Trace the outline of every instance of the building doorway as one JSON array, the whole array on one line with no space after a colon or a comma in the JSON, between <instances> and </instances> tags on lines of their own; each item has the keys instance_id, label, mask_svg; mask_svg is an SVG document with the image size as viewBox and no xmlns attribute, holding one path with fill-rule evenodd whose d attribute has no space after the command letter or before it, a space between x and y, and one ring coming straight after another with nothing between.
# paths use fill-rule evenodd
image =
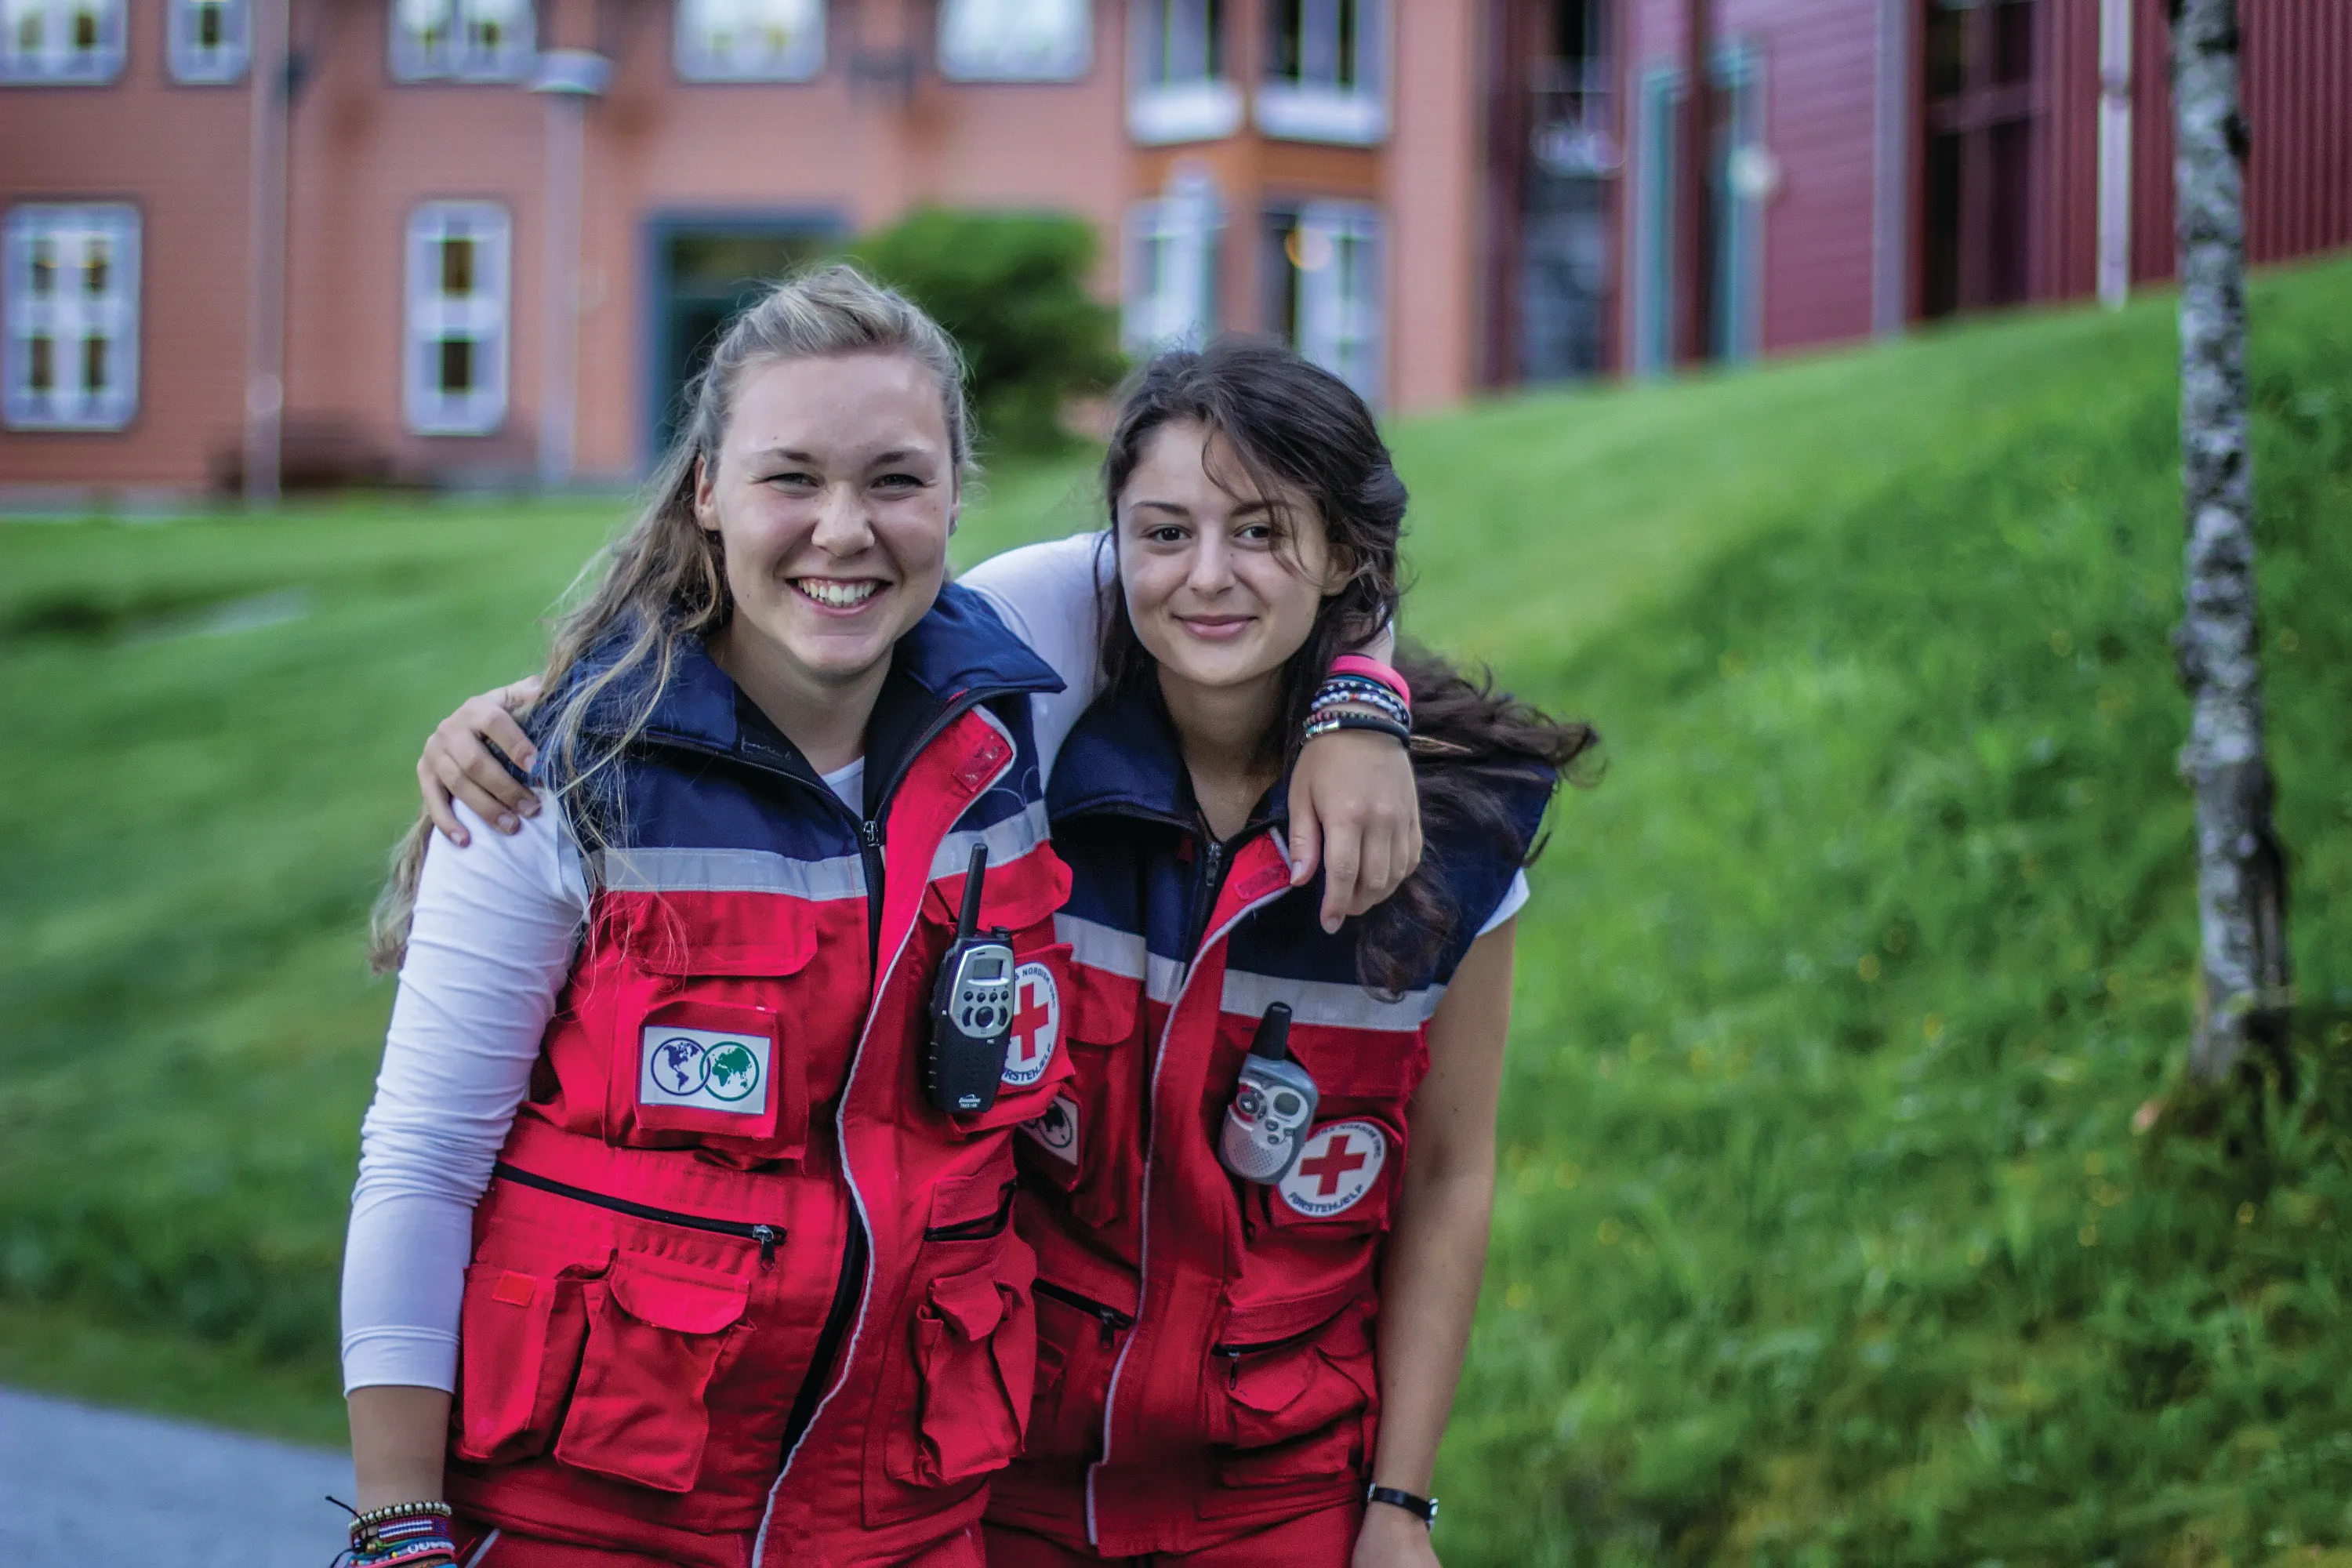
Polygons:
<instances>
[{"instance_id":1,"label":"building doorway","mask_svg":"<svg viewBox=\"0 0 2352 1568\"><path fill-rule=\"evenodd\" d=\"M1926 0L1924 42L1924 149L1920 310L1928 318L2021 302L2031 295L2034 120L2040 62L2036 0Z\"/></svg>"},{"instance_id":2,"label":"building doorway","mask_svg":"<svg viewBox=\"0 0 2352 1568\"><path fill-rule=\"evenodd\" d=\"M1622 163L1616 139L1612 56L1608 47L1607 0L1550 0L1537 8L1535 47L1524 78L1528 128L1517 260L1519 297L1515 369L1519 381L1541 383L1596 375L1605 368L1607 311L1612 292L1613 240L1612 183Z\"/></svg>"},{"instance_id":3,"label":"building doorway","mask_svg":"<svg viewBox=\"0 0 2352 1568\"><path fill-rule=\"evenodd\" d=\"M724 327L773 281L821 255L842 237L844 226L828 215L782 215L772 216L662 216L647 225L649 297L648 466L660 459L684 412L683 395L688 382L704 367Z\"/></svg>"}]
</instances>

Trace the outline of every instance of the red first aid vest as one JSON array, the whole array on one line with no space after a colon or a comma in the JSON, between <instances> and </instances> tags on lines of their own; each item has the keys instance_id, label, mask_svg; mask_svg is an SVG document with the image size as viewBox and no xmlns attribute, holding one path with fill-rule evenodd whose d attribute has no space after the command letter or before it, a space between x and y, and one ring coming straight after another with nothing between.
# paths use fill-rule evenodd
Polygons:
<instances>
[{"instance_id":1,"label":"red first aid vest","mask_svg":"<svg viewBox=\"0 0 2352 1568\"><path fill-rule=\"evenodd\" d=\"M1039 1380L1025 1453L994 1485L989 1518L1109 1557L1202 1550L1363 1495L1378 1428L1374 1334L1381 1246L1395 1215L1409 1142L1409 1105L1428 1068L1427 1028L1448 978L1516 873L1517 858L1486 842L1435 834L1426 855L1455 907L1457 931L1426 973L1396 996L1374 995L1357 982L1355 922L1331 936L1318 925L1319 888L1292 889L1278 838L1280 795L1240 837L1221 845L1201 828L1164 710L1147 687L1113 695L1090 712L1060 755L1050 794L1056 851L1072 868L1074 891L1057 929L1074 954L1064 1022L1076 1078L1022 1135L1024 1191L1017 1225L1038 1253ZM1317 1081L1320 1103L1296 1164L1278 1186L1239 1181L1219 1163L1217 1136L1260 1018L1278 1000L1294 1009L1289 1049ZM1551 776L1533 768L1511 807L1525 845L1551 795Z\"/></svg>"},{"instance_id":2,"label":"red first aid vest","mask_svg":"<svg viewBox=\"0 0 2352 1568\"><path fill-rule=\"evenodd\" d=\"M1025 697L1055 679L975 601L953 588L900 647L869 732L868 816L848 811L697 647L688 648L644 740L619 771L627 847L598 855L587 934L477 1222L465 1288L448 1487L452 1500L484 1521L539 1536L732 1568L797 1568L901 1561L964 1531L983 1508L987 1479L1019 1449L1032 1395L1034 1258L1013 1230L1013 1128L1053 1102L1070 1069L1059 1036L1067 959L1051 927L1068 874L1047 847ZM991 847L982 923L1012 932L1017 969L1013 1045L992 1110L955 1118L930 1108L920 1079L933 971L950 939L971 846Z\"/></svg>"}]
</instances>

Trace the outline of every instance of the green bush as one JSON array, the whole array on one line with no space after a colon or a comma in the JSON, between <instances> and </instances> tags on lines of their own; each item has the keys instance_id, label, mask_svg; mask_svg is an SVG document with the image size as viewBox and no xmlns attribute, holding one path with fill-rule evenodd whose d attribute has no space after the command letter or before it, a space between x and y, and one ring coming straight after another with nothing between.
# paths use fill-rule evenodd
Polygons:
<instances>
[{"instance_id":1,"label":"green bush","mask_svg":"<svg viewBox=\"0 0 2352 1568\"><path fill-rule=\"evenodd\" d=\"M927 208L854 244L847 255L913 298L955 335L969 361L975 407L983 441L994 451L1041 452L1068 444L1060 416L1067 400L1109 389L1125 367L1117 345L1117 313L1088 292L1086 280L1097 257L1094 232L1083 220L1062 215L978 212Z\"/></svg>"}]
</instances>

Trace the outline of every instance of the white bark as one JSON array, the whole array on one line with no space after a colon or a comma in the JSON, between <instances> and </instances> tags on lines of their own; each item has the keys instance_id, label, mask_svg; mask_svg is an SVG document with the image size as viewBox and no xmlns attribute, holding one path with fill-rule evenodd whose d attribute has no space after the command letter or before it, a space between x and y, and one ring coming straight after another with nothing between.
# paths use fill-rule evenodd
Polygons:
<instances>
[{"instance_id":1,"label":"white bark","mask_svg":"<svg viewBox=\"0 0 2352 1568\"><path fill-rule=\"evenodd\" d=\"M2274 1046L2283 1037L2287 1004L2284 860L2271 822L2273 784L2266 759L2259 663L2245 351L2243 181L2245 130L2240 107L2237 0L2174 0L2173 40L2182 395L2181 421L2186 538L2185 615L2175 641L2192 706L2190 731L2179 761L2195 794L2202 1001L2189 1062L2194 1077L2210 1085L2228 1078L2252 1043Z\"/></svg>"}]
</instances>

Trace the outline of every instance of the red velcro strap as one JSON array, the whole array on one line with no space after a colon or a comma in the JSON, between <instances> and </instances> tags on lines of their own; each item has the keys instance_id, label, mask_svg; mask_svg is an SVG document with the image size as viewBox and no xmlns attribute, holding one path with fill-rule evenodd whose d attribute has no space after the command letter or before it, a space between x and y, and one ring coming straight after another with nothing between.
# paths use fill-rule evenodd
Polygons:
<instances>
[{"instance_id":1,"label":"red velcro strap","mask_svg":"<svg viewBox=\"0 0 2352 1568\"><path fill-rule=\"evenodd\" d=\"M537 1281L529 1275L509 1269L501 1275L490 1292L492 1299L500 1303L525 1308L531 1304L536 1296Z\"/></svg>"}]
</instances>

